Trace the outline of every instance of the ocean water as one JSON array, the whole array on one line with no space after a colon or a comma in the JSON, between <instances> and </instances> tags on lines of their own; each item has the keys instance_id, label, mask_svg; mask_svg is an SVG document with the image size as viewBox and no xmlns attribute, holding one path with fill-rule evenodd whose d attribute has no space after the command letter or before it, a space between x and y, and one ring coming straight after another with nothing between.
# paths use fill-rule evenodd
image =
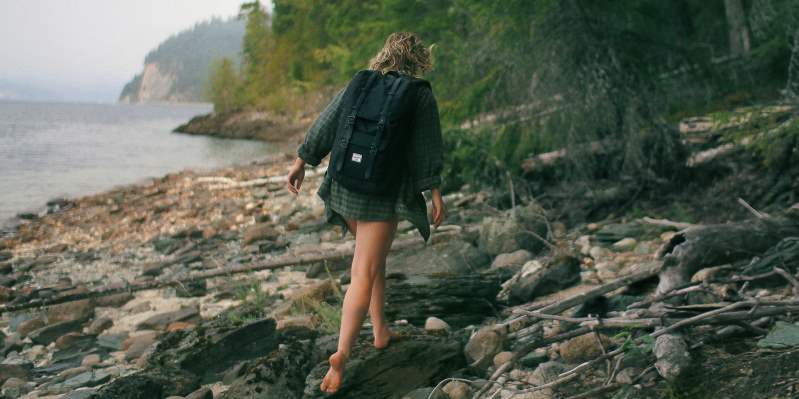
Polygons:
<instances>
[{"instance_id":1,"label":"ocean water","mask_svg":"<svg viewBox=\"0 0 799 399\"><path fill-rule=\"evenodd\" d=\"M245 140L235 140L171 133L172 129L196 115L209 112L210 105L149 105L12 102L0 102L0 226L13 223L13 219L19 212L40 212L48 200L60 197L72 197L104 191L119 185L142 182L147 179L183 169L200 170L235 164L244 164L273 155L285 149L268 143Z\"/></svg>"}]
</instances>

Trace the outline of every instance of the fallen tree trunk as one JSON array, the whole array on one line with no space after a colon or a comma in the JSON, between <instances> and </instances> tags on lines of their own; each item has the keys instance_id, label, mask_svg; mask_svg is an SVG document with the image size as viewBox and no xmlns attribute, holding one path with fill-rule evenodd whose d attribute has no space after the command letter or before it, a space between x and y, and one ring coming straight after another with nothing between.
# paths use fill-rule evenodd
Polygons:
<instances>
[{"instance_id":1,"label":"fallen tree trunk","mask_svg":"<svg viewBox=\"0 0 799 399\"><path fill-rule=\"evenodd\" d=\"M406 319L413 325L424 325L426 318L432 316L440 318L455 328L459 328L471 324L478 324L495 312L496 306L496 296L500 289L502 281L510 277L511 272L505 268L484 273L472 273L464 275L416 275L400 280L389 278L386 282L386 306L385 313L390 320Z\"/></svg>"},{"instance_id":2,"label":"fallen tree trunk","mask_svg":"<svg viewBox=\"0 0 799 399\"><path fill-rule=\"evenodd\" d=\"M732 223L700 226L690 228L677 233L657 254L663 259L663 269L660 274L660 281L655 295L661 295L688 284L692 275L701 269L747 259L763 253L784 238L799 235L799 224L793 219L782 217L772 217Z\"/></svg>"}]
</instances>

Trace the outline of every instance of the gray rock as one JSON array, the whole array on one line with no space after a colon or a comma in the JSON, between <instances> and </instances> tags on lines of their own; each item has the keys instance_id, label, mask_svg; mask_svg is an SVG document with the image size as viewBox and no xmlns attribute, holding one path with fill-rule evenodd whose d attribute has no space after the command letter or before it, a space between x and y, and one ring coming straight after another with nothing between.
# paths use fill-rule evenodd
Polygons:
<instances>
[{"instance_id":1,"label":"gray rock","mask_svg":"<svg viewBox=\"0 0 799 399\"><path fill-rule=\"evenodd\" d=\"M533 373L530 379L533 384L541 385L556 380L560 374L566 370L566 366L559 362L555 361L549 361L540 364Z\"/></svg>"},{"instance_id":2,"label":"gray rock","mask_svg":"<svg viewBox=\"0 0 799 399\"><path fill-rule=\"evenodd\" d=\"M0 394L5 398L13 398L15 399L31 391L31 387L24 381L20 379L12 377L5 381L0 389Z\"/></svg>"},{"instance_id":3,"label":"gray rock","mask_svg":"<svg viewBox=\"0 0 799 399\"><path fill-rule=\"evenodd\" d=\"M504 338L491 326L484 326L472 335L464 348L464 352L470 364L476 363L478 367L485 367L491 364L494 356L502 350Z\"/></svg>"},{"instance_id":4,"label":"gray rock","mask_svg":"<svg viewBox=\"0 0 799 399\"><path fill-rule=\"evenodd\" d=\"M555 292L575 284L580 281L580 262L577 258L569 256L558 256L542 264L537 261L530 261L526 263L509 287L509 301L513 304L529 302L536 297Z\"/></svg>"},{"instance_id":5,"label":"gray rock","mask_svg":"<svg viewBox=\"0 0 799 399\"><path fill-rule=\"evenodd\" d=\"M117 351L122 350L123 344L129 337L129 334L125 332L121 333L111 334L102 334L97 337L97 342L99 346L113 350Z\"/></svg>"},{"instance_id":6,"label":"gray rock","mask_svg":"<svg viewBox=\"0 0 799 399\"><path fill-rule=\"evenodd\" d=\"M691 360L686 342L682 337L672 334L665 334L657 337L653 348L653 352L657 359L655 366L659 374L668 381L675 381L690 365Z\"/></svg>"},{"instance_id":7,"label":"gray rock","mask_svg":"<svg viewBox=\"0 0 799 399\"><path fill-rule=\"evenodd\" d=\"M125 357L125 361L131 361L137 359L142 356L147 349L155 342L158 336L157 332L152 331L150 332L142 333L128 338L122 345L126 350Z\"/></svg>"},{"instance_id":8,"label":"gray rock","mask_svg":"<svg viewBox=\"0 0 799 399\"><path fill-rule=\"evenodd\" d=\"M389 271L409 275L425 275L446 273L455 275L475 272L488 267L491 261L491 257L470 243L460 240L450 240L444 242L428 245L415 251L398 251L390 253L386 261Z\"/></svg>"},{"instance_id":9,"label":"gray rock","mask_svg":"<svg viewBox=\"0 0 799 399\"><path fill-rule=\"evenodd\" d=\"M783 321L777 321L771 331L763 338L758 341L757 345L762 348L767 348L782 349L799 346L799 326L795 324L791 324Z\"/></svg>"},{"instance_id":10,"label":"gray rock","mask_svg":"<svg viewBox=\"0 0 799 399\"><path fill-rule=\"evenodd\" d=\"M505 267L506 268L520 269L528 260L532 259L533 254L528 251L523 249L518 250L513 252L500 254L496 256L491 265L491 269L501 268Z\"/></svg>"},{"instance_id":11,"label":"gray rock","mask_svg":"<svg viewBox=\"0 0 799 399\"><path fill-rule=\"evenodd\" d=\"M70 320L44 326L31 332L28 336L34 343L45 345L56 340L57 338L70 332L79 331L82 326L83 320Z\"/></svg>"},{"instance_id":12,"label":"gray rock","mask_svg":"<svg viewBox=\"0 0 799 399\"><path fill-rule=\"evenodd\" d=\"M103 317L96 319L89 325L88 330L89 334L98 335L107 329L113 326L113 320L107 317Z\"/></svg>"},{"instance_id":13,"label":"gray rock","mask_svg":"<svg viewBox=\"0 0 799 399\"><path fill-rule=\"evenodd\" d=\"M32 371L31 373L32 366L29 364L0 364L0 383L4 382L10 378L16 378L23 381L27 381L31 380L32 376Z\"/></svg>"},{"instance_id":14,"label":"gray rock","mask_svg":"<svg viewBox=\"0 0 799 399\"><path fill-rule=\"evenodd\" d=\"M470 385L464 382L460 381L451 381L446 383L442 389L443 392L446 393L449 399L467 399L471 398L472 391Z\"/></svg>"},{"instance_id":15,"label":"gray rock","mask_svg":"<svg viewBox=\"0 0 799 399\"><path fill-rule=\"evenodd\" d=\"M527 205L506 211L503 215L485 218L481 224L478 245L481 250L494 256L515 251L519 249L525 249L534 254L544 248L545 244L529 232L534 233L541 237L545 237L547 233L546 215L544 210L537 204L532 202Z\"/></svg>"},{"instance_id":16,"label":"gray rock","mask_svg":"<svg viewBox=\"0 0 799 399\"><path fill-rule=\"evenodd\" d=\"M424 327L426 331L445 331L450 328L448 324L444 321L436 317L428 317L425 322L425 326Z\"/></svg>"}]
</instances>

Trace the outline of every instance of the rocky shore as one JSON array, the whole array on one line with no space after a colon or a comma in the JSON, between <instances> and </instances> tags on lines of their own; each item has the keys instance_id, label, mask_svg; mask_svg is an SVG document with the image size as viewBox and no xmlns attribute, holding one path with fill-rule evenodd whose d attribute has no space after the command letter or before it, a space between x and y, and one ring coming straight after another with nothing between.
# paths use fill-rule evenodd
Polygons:
<instances>
[{"instance_id":1,"label":"rocky shore","mask_svg":"<svg viewBox=\"0 0 799 399\"><path fill-rule=\"evenodd\" d=\"M344 384L338 393L323 395L318 388L336 344L341 300L348 286L353 237L323 223L323 203L315 195L325 167L309 170L300 196L289 195L283 184L289 157L200 174L190 171L168 174L147 184L126 186L96 195L51 201L48 213L31 216L10 235L0 239L0 306L3 341L0 369L0 395L9 398L395 398L402 399L523 398L638 398L693 397L755 398L794 397L799 391L799 374L794 366L799 358L799 301L799 205L725 224L695 224L643 217L588 221L567 227L553 218L551 212L531 198L500 208L493 192L464 190L447 194L448 217L426 246L409 223L402 222L387 264L387 314L399 336L383 351L372 347L368 321L346 367Z\"/></svg>"}]
</instances>

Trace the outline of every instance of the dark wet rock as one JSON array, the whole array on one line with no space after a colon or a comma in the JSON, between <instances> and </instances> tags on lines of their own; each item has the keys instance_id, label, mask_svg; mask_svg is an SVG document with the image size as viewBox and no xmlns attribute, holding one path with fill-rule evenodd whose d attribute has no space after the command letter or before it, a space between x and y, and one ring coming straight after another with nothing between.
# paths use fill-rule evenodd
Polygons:
<instances>
[{"instance_id":1,"label":"dark wet rock","mask_svg":"<svg viewBox=\"0 0 799 399\"><path fill-rule=\"evenodd\" d=\"M11 275L0 275L0 286L7 287L11 287L15 285L18 281L20 277L14 274L13 274Z\"/></svg>"},{"instance_id":2,"label":"dark wet rock","mask_svg":"<svg viewBox=\"0 0 799 399\"><path fill-rule=\"evenodd\" d=\"M175 288L176 296L181 297L197 297L204 296L208 293L207 284L207 280L200 280L198 281L193 281L180 285Z\"/></svg>"},{"instance_id":3,"label":"dark wet rock","mask_svg":"<svg viewBox=\"0 0 799 399\"><path fill-rule=\"evenodd\" d=\"M73 390L82 387L93 387L109 382L113 375L109 370L103 369L97 369L95 370L89 370L74 376L60 383L53 386L55 389L64 390Z\"/></svg>"},{"instance_id":4,"label":"dark wet rock","mask_svg":"<svg viewBox=\"0 0 799 399\"><path fill-rule=\"evenodd\" d=\"M13 263L10 261L0 261L0 274L8 274L12 272L13 270Z\"/></svg>"},{"instance_id":5,"label":"dark wet rock","mask_svg":"<svg viewBox=\"0 0 799 399\"><path fill-rule=\"evenodd\" d=\"M545 247L544 243L529 232L532 232L541 237L546 237L547 231L546 213L537 203L532 202L524 206L519 206L514 209L505 211L502 215L485 218L481 224L478 245L481 250L493 256L522 249L527 250L535 254Z\"/></svg>"},{"instance_id":6,"label":"dark wet rock","mask_svg":"<svg viewBox=\"0 0 799 399\"><path fill-rule=\"evenodd\" d=\"M441 318L454 328L480 322L489 315L493 314L496 297L502 282L511 275L506 269L487 272L458 275L411 275L407 277L398 275L390 275L386 283L386 314L389 320L405 319L416 326L422 326L428 317L432 316Z\"/></svg>"},{"instance_id":7,"label":"dark wet rock","mask_svg":"<svg viewBox=\"0 0 799 399\"><path fill-rule=\"evenodd\" d=\"M38 344L46 345L54 341L59 337L70 332L80 331L84 320L69 320L44 326L31 332L28 336L32 341Z\"/></svg>"},{"instance_id":8,"label":"dark wet rock","mask_svg":"<svg viewBox=\"0 0 799 399\"><path fill-rule=\"evenodd\" d=\"M545 350L536 350L538 351L533 351L527 354L520 359L519 362L522 366L530 368L535 368L540 364L550 360Z\"/></svg>"},{"instance_id":9,"label":"dark wet rock","mask_svg":"<svg viewBox=\"0 0 799 399\"><path fill-rule=\"evenodd\" d=\"M351 355L346 364L342 386L335 394L322 394L319 390L319 385L328 368L326 358L314 367L306 379L304 399L321 398L384 398L401 397L413 389L435 385L442 379L448 377L455 371L465 366L465 359L461 350L462 342L450 336L430 335L420 329L409 326L395 331L402 337L392 342L386 349L375 350L370 340L361 340L354 347Z\"/></svg>"},{"instance_id":10,"label":"dark wet rock","mask_svg":"<svg viewBox=\"0 0 799 399\"><path fill-rule=\"evenodd\" d=\"M0 384L1 384L10 378L16 378L24 381L28 381L32 379L32 365L28 364L0 364Z\"/></svg>"},{"instance_id":11,"label":"dark wet rock","mask_svg":"<svg viewBox=\"0 0 799 399\"><path fill-rule=\"evenodd\" d=\"M5 261L9 260L13 258L13 253L9 250L4 250L0 251L0 261Z\"/></svg>"},{"instance_id":12,"label":"dark wet rock","mask_svg":"<svg viewBox=\"0 0 799 399\"><path fill-rule=\"evenodd\" d=\"M472 273L484 269L490 264L491 260L489 255L479 250L476 246L461 240L451 240L426 246L415 251L399 251L390 254L386 261L389 271L411 275L445 273L452 274L461 274Z\"/></svg>"},{"instance_id":13,"label":"dark wet rock","mask_svg":"<svg viewBox=\"0 0 799 399\"><path fill-rule=\"evenodd\" d=\"M223 372L237 363L262 356L277 348L278 341L275 329L276 324L274 319L264 319L237 326L222 317L211 322L201 325L194 329L172 332L164 338L150 358L149 363L154 366L176 368L188 371L210 381L218 380Z\"/></svg>"},{"instance_id":14,"label":"dark wet rock","mask_svg":"<svg viewBox=\"0 0 799 399\"><path fill-rule=\"evenodd\" d=\"M767 336L759 340L757 344L759 347L766 348L782 349L799 346L799 325L787 323L782 321L778 321Z\"/></svg>"},{"instance_id":15,"label":"dark wet rock","mask_svg":"<svg viewBox=\"0 0 799 399\"><path fill-rule=\"evenodd\" d=\"M310 342L295 341L284 345L267 355L255 361L241 377L232 382L231 387L219 398L224 399L251 398L269 398L298 399L302 398L306 377L314 365L321 360L321 355L314 352L314 348Z\"/></svg>"},{"instance_id":16,"label":"dark wet rock","mask_svg":"<svg viewBox=\"0 0 799 399\"><path fill-rule=\"evenodd\" d=\"M35 369L37 374L50 374L57 373L62 371L80 366L81 362L87 355L96 354L100 356L107 356L107 351L102 348L97 348L97 342L93 336L88 336L82 335L73 340L69 345L53 352L49 366Z\"/></svg>"},{"instance_id":17,"label":"dark wet rock","mask_svg":"<svg viewBox=\"0 0 799 399\"><path fill-rule=\"evenodd\" d=\"M109 334L102 334L97 337L97 342L99 346L110 349L115 351L122 350L123 344L129 337L128 333L124 332L123 333Z\"/></svg>"},{"instance_id":18,"label":"dark wet rock","mask_svg":"<svg viewBox=\"0 0 799 399\"><path fill-rule=\"evenodd\" d=\"M199 382L196 376L188 372L167 368L155 368L120 377L101 387L91 398L96 399L146 399L163 398L169 396L185 396L197 389Z\"/></svg>"},{"instance_id":19,"label":"dark wet rock","mask_svg":"<svg viewBox=\"0 0 799 399\"><path fill-rule=\"evenodd\" d=\"M447 395L440 389L436 390L436 392L431 396L434 389L433 387L427 387L415 389L405 394L401 399L449 399Z\"/></svg>"},{"instance_id":20,"label":"dark wet rock","mask_svg":"<svg viewBox=\"0 0 799 399\"><path fill-rule=\"evenodd\" d=\"M197 305L193 305L184 308L169 312L154 315L143 321L137 325L137 329L148 329L161 330L165 329L168 324L179 321L187 321L198 320L199 316L199 309Z\"/></svg>"},{"instance_id":21,"label":"dark wet rock","mask_svg":"<svg viewBox=\"0 0 799 399\"><path fill-rule=\"evenodd\" d=\"M558 256L544 263L533 261L528 262L509 284L509 300L511 304L515 304L528 302L539 296L552 293L575 284L580 281L580 262L577 258L570 256Z\"/></svg>"}]
</instances>

